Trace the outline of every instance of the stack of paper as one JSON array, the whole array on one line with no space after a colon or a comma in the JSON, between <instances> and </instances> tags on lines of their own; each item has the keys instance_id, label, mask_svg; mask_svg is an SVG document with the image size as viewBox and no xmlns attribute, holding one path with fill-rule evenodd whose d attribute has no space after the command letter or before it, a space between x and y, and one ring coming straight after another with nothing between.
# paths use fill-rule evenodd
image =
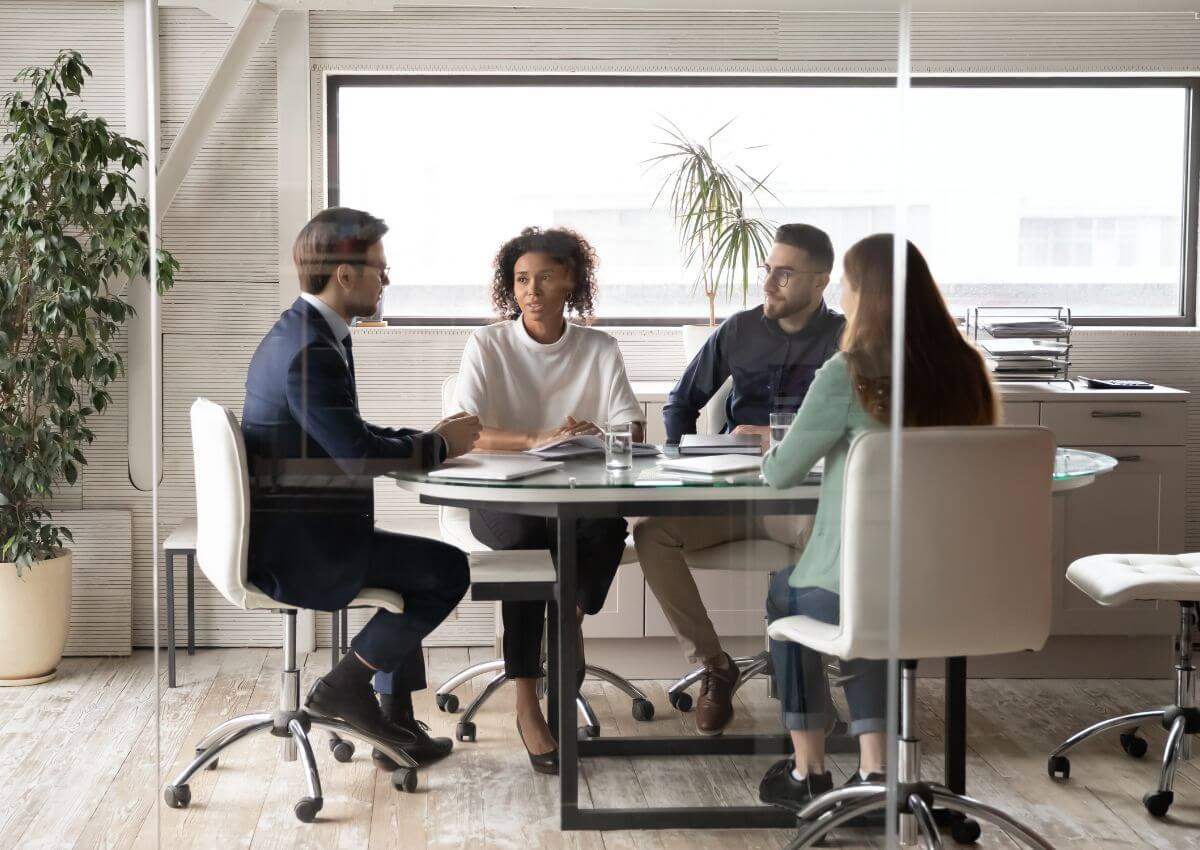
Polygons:
<instances>
[{"instance_id":1,"label":"stack of paper","mask_svg":"<svg viewBox=\"0 0 1200 850\"><path fill-rule=\"evenodd\" d=\"M752 434L729 434L704 435L688 434L681 437L678 451L682 455L704 455L737 454L757 455L762 453L762 440L758 435Z\"/></svg>"},{"instance_id":2,"label":"stack of paper","mask_svg":"<svg viewBox=\"0 0 1200 850\"><path fill-rule=\"evenodd\" d=\"M544 460L560 460L593 454L604 454L605 446L602 436L588 435L555 439L539 445L526 452ZM655 456L660 453L656 446L644 443L633 443L633 453L635 457Z\"/></svg>"},{"instance_id":3,"label":"stack of paper","mask_svg":"<svg viewBox=\"0 0 1200 850\"><path fill-rule=\"evenodd\" d=\"M982 324L982 329L995 338L1052 338L1066 335L1071 329L1067 322L1054 318L1032 319L995 320Z\"/></svg>"},{"instance_id":4,"label":"stack of paper","mask_svg":"<svg viewBox=\"0 0 1200 850\"><path fill-rule=\"evenodd\" d=\"M989 367L998 379L1049 380L1064 366L1069 344L1047 339L1020 338L1003 340L980 340L979 346L985 354Z\"/></svg>"}]
</instances>

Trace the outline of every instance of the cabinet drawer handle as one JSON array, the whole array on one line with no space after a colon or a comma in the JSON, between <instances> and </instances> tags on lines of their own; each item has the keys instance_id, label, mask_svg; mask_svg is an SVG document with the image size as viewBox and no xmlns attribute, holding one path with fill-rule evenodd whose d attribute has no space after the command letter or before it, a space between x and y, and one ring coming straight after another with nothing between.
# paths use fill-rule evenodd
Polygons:
<instances>
[{"instance_id":1,"label":"cabinet drawer handle","mask_svg":"<svg viewBox=\"0 0 1200 850\"><path fill-rule=\"evenodd\" d=\"M1094 410L1090 412L1092 418L1141 418L1143 414L1140 410L1120 411L1112 411Z\"/></svg>"},{"instance_id":2,"label":"cabinet drawer handle","mask_svg":"<svg viewBox=\"0 0 1200 850\"><path fill-rule=\"evenodd\" d=\"M1114 456L1114 459L1120 462L1139 462L1142 456L1135 454L1132 455L1120 455Z\"/></svg>"}]
</instances>

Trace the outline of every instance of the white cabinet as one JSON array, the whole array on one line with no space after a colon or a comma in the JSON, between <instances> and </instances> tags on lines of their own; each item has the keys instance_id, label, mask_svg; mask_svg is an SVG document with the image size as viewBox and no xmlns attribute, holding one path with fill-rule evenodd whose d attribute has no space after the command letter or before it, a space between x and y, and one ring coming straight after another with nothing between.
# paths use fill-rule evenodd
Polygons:
<instances>
[{"instance_id":1,"label":"white cabinet","mask_svg":"<svg viewBox=\"0 0 1200 850\"><path fill-rule=\"evenodd\" d=\"M1177 607L1174 603L1158 606L1152 602L1136 602L1108 609L1098 605L1064 579L1065 567L1077 558L1098 553L1173 553L1183 549L1185 449L1181 446L1090 446L1086 447L1119 458L1119 468L1061 499L1057 519L1062 539L1061 572L1056 572L1057 581L1054 632L1061 634L1139 634L1172 633L1177 626Z\"/></svg>"},{"instance_id":2,"label":"white cabinet","mask_svg":"<svg viewBox=\"0 0 1200 850\"><path fill-rule=\"evenodd\" d=\"M722 636L763 635L765 627L765 604L770 578L768 572L720 570L694 570L693 576L717 633ZM645 608L645 635L649 637L666 637L674 635L665 615L651 591L647 590Z\"/></svg>"},{"instance_id":3,"label":"white cabinet","mask_svg":"<svg viewBox=\"0 0 1200 850\"><path fill-rule=\"evenodd\" d=\"M634 563L620 566L602 610L597 614L584 619L584 633L587 638L615 638L640 637L644 634L643 625L647 592L639 564Z\"/></svg>"}]
</instances>

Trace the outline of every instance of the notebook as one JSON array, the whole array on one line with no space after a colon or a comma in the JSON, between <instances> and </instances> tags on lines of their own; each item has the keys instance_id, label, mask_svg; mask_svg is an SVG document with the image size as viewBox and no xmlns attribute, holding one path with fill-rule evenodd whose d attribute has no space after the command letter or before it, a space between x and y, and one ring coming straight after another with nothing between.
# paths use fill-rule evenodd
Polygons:
<instances>
[{"instance_id":1,"label":"notebook","mask_svg":"<svg viewBox=\"0 0 1200 850\"><path fill-rule=\"evenodd\" d=\"M548 460L557 460L593 454L603 454L605 450L603 437L594 435L586 435L552 440L528 450L527 454ZM633 443L633 453L634 457L655 456L660 452L655 445L644 443Z\"/></svg>"},{"instance_id":2,"label":"notebook","mask_svg":"<svg viewBox=\"0 0 1200 850\"><path fill-rule=\"evenodd\" d=\"M549 462L531 457L517 456L511 457L483 456L475 457L465 456L447 461L438 468L428 473L428 478L437 481L447 480L510 481L541 474L562 467L562 462Z\"/></svg>"},{"instance_id":3,"label":"notebook","mask_svg":"<svg viewBox=\"0 0 1200 850\"><path fill-rule=\"evenodd\" d=\"M691 434L682 435L678 450L680 455L704 455L735 454L758 455L762 453L762 442L760 436L753 434L731 434L707 434L703 435Z\"/></svg>"},{"instance_id":4,"label":"notebook","mask_svg":"<svg viewBox=\"0 0 1200 850\"><path fill-rule=\"evenodd\" d=\"M711 455L696 457L660 460L657 465L663 469L695 474L722 475L759 469L763 459L759 456L734 455Z\"/></svg>"}]
</instances>

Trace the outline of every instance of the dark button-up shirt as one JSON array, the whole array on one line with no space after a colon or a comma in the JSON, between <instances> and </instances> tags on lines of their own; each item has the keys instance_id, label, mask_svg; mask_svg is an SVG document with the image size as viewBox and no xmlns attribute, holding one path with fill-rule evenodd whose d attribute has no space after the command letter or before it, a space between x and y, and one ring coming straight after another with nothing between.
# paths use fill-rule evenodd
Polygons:
<instances>
[{"instance_id":1,"label":"dark button-up shirt","mask_svg":"<svg viewBox=\"0 0 1200 850\"><path fill-rule=\"evenodd\" d=\"M683 434L694 433L699 412L728 378L732 377L732 388L725 406L728 431L739 425L768 425L770 412L794 412L801 405L816 372L837 350L845 319L841 314L828 308L823 301L803 328L795 333L786 333L776 320L766 317L761 306L737 313L725 320L711 336L686 369L669 397L663 413L668 442L677 443Z\"/></svg>"}]
</instances>

